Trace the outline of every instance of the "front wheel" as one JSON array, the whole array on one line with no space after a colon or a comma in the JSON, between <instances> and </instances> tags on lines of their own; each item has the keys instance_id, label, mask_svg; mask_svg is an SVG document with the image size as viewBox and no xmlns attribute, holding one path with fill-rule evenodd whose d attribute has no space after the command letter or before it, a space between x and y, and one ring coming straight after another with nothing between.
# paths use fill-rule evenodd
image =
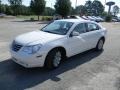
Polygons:
<instances>
[{"instance_id":1,"label":"front wheel","mask_svg":"<svg viewBox=\"0 0 120 90\"><path fill-rule=\"evenodd\" d=\"M45 67L49 69L53 69L59 67L60 64L62 59L62 54L60 50L56 49L55 49L51 51L50 51L47 56L45 62Z\"/></svg>"},{"instance_id":2,"label":"front wheel","mask_svg":"<svg viewBox=\"0 0 120 90\"><path fill-rule=\"evenodd\" d=\"M96 49L98 51L99 51L103 50L104 40L102 39L100 39L97 44Z\"/></svg>"}]
</instances>

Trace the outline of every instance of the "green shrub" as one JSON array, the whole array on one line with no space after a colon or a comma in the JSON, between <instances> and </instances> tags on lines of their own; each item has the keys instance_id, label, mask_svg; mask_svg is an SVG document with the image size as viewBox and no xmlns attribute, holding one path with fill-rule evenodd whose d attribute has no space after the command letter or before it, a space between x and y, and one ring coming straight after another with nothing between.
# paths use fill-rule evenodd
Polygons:
<instances>
[{"instance_id":1,"label":"green shrub","mask_svg":"<svg viewBox=\"0 0 120 90\"><path fill-rule=\"evenodd\" d=\"M47 21L51 21L53 19L49 17L48 16Z\"/></svg>"},{"instance_id":2,"label":"green shrub","mask_svg":"<svg viewBox=\"0 0 120 90\"><path fill-rule=\"evenodd\" d=\"M54 18L47 16L43 16L42 19L42 21L50 21Z\"/></svg>"},{"instance_id":3,"label":"green shrub","mask_svg":"<svg viewBox=\"0 0 120 90\"><path fill-rule=\"evenodd\" d=\"M4 18L4 16L0 16L0 18Z\"/></svg>"},{"instance_id":4,"label":"green shrub","mask_svg":"<svg viewBox=\"0 0 120 90\"><path fill-rule=\"evenodd\" d=\"M45 21L45 17L42 17L42 21Z\"/></svg>"},{"instance_id":5,"label":"green shrub","mask_svg":"<svg viewBox=\"0 0 120 90\"><path fill-rule=\"evenodd\" d=\"M34 20L33 16L32 18L30 18L31 21L35 21Z\"/></svg>"},{"instance_id":6,"label":"green shrub","mask_svg":"<svg viewBox=\"0 0 120 90\"><path fill-rule=\"evenodd\" d=\"M107 15L105 19L106 22L111 22L112 18L112 16L111 15Z\"/></svg>"}]
</instances>

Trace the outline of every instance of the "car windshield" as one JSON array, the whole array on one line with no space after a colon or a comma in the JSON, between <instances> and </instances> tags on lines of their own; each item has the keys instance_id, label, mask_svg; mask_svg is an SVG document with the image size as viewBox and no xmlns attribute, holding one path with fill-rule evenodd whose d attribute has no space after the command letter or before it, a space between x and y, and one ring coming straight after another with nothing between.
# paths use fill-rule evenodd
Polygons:
<instances>
[{"instance_id":1,"label":"car windshield","mask_svg":"<svg viewBox=\"0 0 120 90\"><path fill-rule=\"evenodd\" d=\"M72 27L73 23L72 22L62 21L55 21L51 23L46 26L42 29L42 31L50 33L62 35L66 35L70 28Z\"/></svg>"}]
</instances>

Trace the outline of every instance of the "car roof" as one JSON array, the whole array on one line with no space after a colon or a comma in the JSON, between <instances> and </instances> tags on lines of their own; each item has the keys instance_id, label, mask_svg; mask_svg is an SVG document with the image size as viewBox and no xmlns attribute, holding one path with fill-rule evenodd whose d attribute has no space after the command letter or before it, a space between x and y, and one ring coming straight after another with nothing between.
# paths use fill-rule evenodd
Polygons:
<instances>
[{"instance_id":1,"label":"car roof","mask_svg":"<svg viewBox=\"0 0 120 90\"><path fill-rule=\"evenodd\" d=\"M61 19L59 20L55 20L58 21L63 21L76 23L89 22L93 22L93 21L81 19ZM94 21L94 23L95 23L95 22Z\"/></svg>"}]
</instances>

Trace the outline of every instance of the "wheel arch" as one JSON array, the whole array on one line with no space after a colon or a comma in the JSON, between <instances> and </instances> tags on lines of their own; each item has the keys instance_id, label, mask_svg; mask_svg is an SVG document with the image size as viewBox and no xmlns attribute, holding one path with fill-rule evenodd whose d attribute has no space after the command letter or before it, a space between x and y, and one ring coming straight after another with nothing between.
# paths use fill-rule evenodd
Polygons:
<instances>
[{"instance_id":1,"label":"wheel arch","mask_svg":"<svg viewBox=\"0 0 120 90\"><path fill-rule=\"evenodd\" d=\"M104 42L105 44L105 37L103 36L98 40L101 40L101 38Z\"/></svg>"},{"instance_id":2,"label":"wheel arch","mask_svg":"<svg viewBox=\"0 0 120 90\"><path fill-rule=\"evenodd\" d=\"M56 46L58 47L55 47L50 50L49 51L47 55L53 50L56 49L60 50L66 57L66 49L65 48L61 46Z\"/></svg>"},{"instance_id":3,"label":"wheel arch","mask_svg":"<svg viewBox=\"0 0 120 90\"><path fill-rule=\"evenodd\" d=\"M45 66L46 59L49 54L52 50L57 49L61 51L63 56L64 56L65 59L67 56L66 49L65 48L61 46L56 46L58 47L55 47L51 49L50 49L45 58L44 64Z\"/></svg>"}]
</instances>

